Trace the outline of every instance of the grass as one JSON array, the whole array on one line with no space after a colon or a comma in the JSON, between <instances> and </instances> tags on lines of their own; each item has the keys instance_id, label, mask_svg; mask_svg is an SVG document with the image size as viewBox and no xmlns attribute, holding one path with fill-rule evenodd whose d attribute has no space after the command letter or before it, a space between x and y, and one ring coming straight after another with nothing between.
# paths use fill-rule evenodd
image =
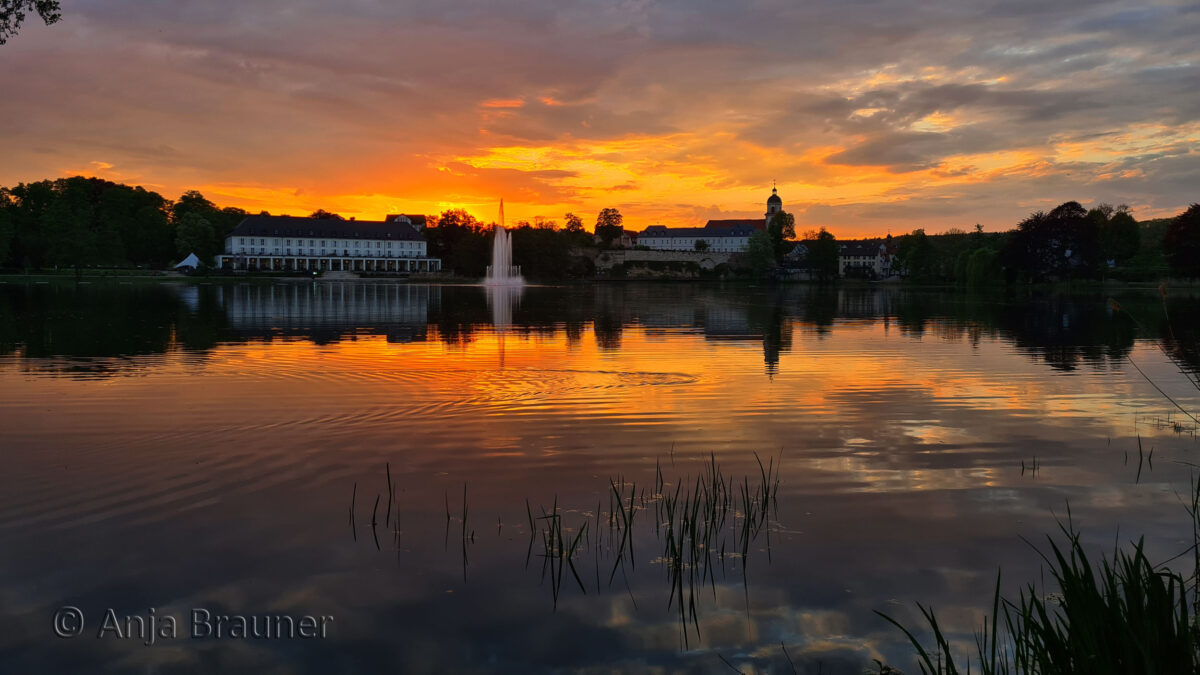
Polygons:
<instances>
[{"instance_id":1,"label":"grass","mask_svg":"<svg viewBox=\"0 0 1200 675\"><path fill-rule=\"evenodd\" d=\"M1037 550L1050 572L1058 592L1050 596L1029 583L1014 600L1001 597L999 571L993 593L992 609L976 636L974 663L983 675L1015 674L1034 675L1133 673L1175 675L1200 672L1200 482L1193 475L1188 512L1191 518L1192 544L1180 554L1160 565L1149 562L1142 538L1092 563L1069 516L1066 526L1060 522L1061 542L1048 537L1048 550ZM882 612L875 612L903 632L915 649L922 674L953 675L972 672L972 656L956 655L932 608L917 604L934 642L928 647L900 622ZM1197 418L1148 377L1129 356L1129 364L1184 415L1195 422ZM1166 565L1191 553L1193 574L1187 579ZM1140 482L1143 461L1153 468L1153 447L1147 455L1138 436L1138 473L1135 482ZM1199 389L1200 382L1164 349L1163 353L1179 367L1180 373ZM1170 329L1165 287L1160 286L1164 312ZM876 660L879 673L898 672ZM1117 312L1124 310L1112 299L1109 305Z\"/></svg>"},{"instance_id":2,"label":"grass","mask_svg":"<svg viewBox=\"0 0 1200 675\"><path fill-rule=\"evenodd\" d=\"M1059 592L1049 596L1030 584L1013 600L1001 598L998 572L991 610L977 636L974 664L983 675L1026 674L1114 673L1179 674L1200 672L1200 634L1197 629L1195 610L1200 599L1193 574L1190 587L1183 575L1147 560L1141 539L1093 565L1083 547L1077 530L1069 523L1061 526L1062 542L1050 538L1048 551L1039 551L1048 567ZM932 608L918 605L934 641L928 648L907 628L886 614L875 612L902 631L915 648L921 672L930 675L956 675L973 671L972 657L956 656ZM1195 571L1200 569L1200 525L1200 482L1196 482L1189 511L1193 517L1194 544L1184 553L1193 552ZM890 672L880 663L880 672Z\"/></svg>"},{"instance_id":3,"label":"grass","mask_svg":"<svg viewBox=\"0 0 1200 675\"><path fill-rule=\"evenodd\" d=\"M531 536L526 558L528 566L536 538L540 537L543 583L548 582L556 608L562 591L562 581L570 577L585 595L586 564L594 565L595 588L599 594L606 578L610 588L619 576L635 608L638 604L629 585L628 574L638 566L635 545L640 533L655 537L663 552L654 562L663 564L666 574L668 608L678 612L683 645L690 644L691 635L700 636L699 596L707 585L716 599L716 575L725 573L727 559L740 558L745 588L747 562L759 536L766 533L768 556L771 514L777 515L780 478L774 457L764 464L756 454L759 472L754 482L749 475L739 480L726 476L712 453L699 474L669 483L664 477L661 461L656 460L654 484L650 490L620 476L610 478L605 511L603 500L575 526L568 526L557 496L549 508L542 506L538 517L526 499L525 508Z\"/></svg>"}]
</instances>

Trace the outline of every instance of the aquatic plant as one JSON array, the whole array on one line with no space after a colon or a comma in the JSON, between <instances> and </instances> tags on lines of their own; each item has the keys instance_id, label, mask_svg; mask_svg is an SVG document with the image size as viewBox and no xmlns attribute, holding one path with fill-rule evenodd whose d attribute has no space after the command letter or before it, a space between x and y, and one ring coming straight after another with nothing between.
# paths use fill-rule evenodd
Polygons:
<instances>
[{"instance_id":1,"label":"aquatic plant","mask_svg":"<svg viewBox=\"0 0 1200 675\"><path fill-rule=\"evenodd\" d=\"M1038 551L1049 569L1058 591L1050 596L1029 583L1013 601L1001 597L998 571L991 610L976 638L976 657L982 675L1017 674L1025 675L1129 673L1164 674L1200 673L1200 478L1193 475L1190 504L1185 507L1191 518L1193 544L1163 565L1152 565L1144 551L1143 538L1102 558L1097 566L1089 560L1073 522L1061 523L1062 545L1048 536L1049 552ZM928 675L956 675L963 672L932 608L917 604L935 643L928 649L911 631L889 615L875 612L902 631L916 650L921 671ZM1138 373L1184 415L1196 422L1197 418L1163 390L1129 356L1125 356ZM1166 565L1190 553L1192 557L1192 576L1187 579ZM1139 435L1136 483L1140 481L1144 461L1153 470L1153 448L1146 454ZM1164 351L1188 381L1200 388L1200 382L1168 352ZM1167 312L1165 287L1159 287L1168 329L1173 334ZM1125 311L1115 300L1109 299L1113 311ZM880 672L895 672L876 660ZM971 672L970 656L964 660L965 672Z\"/></svg>"},{"instance_id":2,"label":"aquatic plant","mask_svg":"<svg viewBox=\"0 0 1200 675\"><path fill-rule=\"evenodd\" d=\"M1016 600L1001 598L998 572L991 611L976 637L976 659L982 675L1017 674L1120 673L1200 673L1200 635L1195 624L1198 596L1195 574L1189 583L1177 572L1150 563L1140 539L1127 550L1119 548L1095 565L1090 561L1080 541L1080 533L1070 524L1060 525L1065 541L1061 544L1049 537L1049 551L1042 554L1058 590L1054 595L1039 591L1032 583L1020 592ZM932 608L917 604L934 641L929 649L907 628L884 612L875 612L904 633L917 652L919 668L927 675L954 675L971 671L971 659L955 655ZM1194 554L1194 570L1200 571L1200 519L1200 482L1196 483L1189 511L1193 518L1194 544L1187 550Z\"/></svg>"}]
</instances>

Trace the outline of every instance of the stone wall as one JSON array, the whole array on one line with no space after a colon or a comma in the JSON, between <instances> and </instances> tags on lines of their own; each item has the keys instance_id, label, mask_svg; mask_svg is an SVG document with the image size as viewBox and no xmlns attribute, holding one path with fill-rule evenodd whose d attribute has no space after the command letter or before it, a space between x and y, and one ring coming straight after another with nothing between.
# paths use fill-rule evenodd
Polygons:
<instances>
[{"instance_id":1,"label":"stone wall","mask_svg":"<svg viewBox=\"0 0 1200 675\"><path fill-rule=\"evenodd\" d=\"M595 262L596 270L609 270L618 265L629 263L635 264L653 262L688 262L697 264L701 269L710 270L721 264L729 263L733 254L702 251L618 250L612 250L600 251L596 257Z\"/></svg>"}]
</instances>

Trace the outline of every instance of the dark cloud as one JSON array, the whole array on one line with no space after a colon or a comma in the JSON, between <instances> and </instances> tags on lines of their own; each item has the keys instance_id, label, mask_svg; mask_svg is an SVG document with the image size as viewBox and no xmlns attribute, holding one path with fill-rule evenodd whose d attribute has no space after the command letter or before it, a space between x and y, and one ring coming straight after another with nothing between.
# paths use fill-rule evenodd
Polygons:
<instances>
[{"instance_id":1,"label":"dark cloud","mask_svg":"<svg viewBox=\"0 0 1200 675\"><path fill-rule=\"evenodd\" d=\"M1065 174L1061 189L1082 191L1097 183L1134 127L1156 127L1180 141L1193 137L1200 112L1199 12L1193 2L1168 2L1149 7L1126 0L986 0L982 2L729 2L670 0L474 2L356 0L335 5L314 0L249 0L237 3L90 0L73 5L56 26L31 25L2 50L0 117L9 158L0 174L0 184L39 178L92 161L107 162L172 186L201 182L292 185L312 190L353 179L391 195L401 191L362 173L404 163L432 168L500 146L542 146L676 135L691 137L651 153L597 150L591 159L625 163L640 172L704 172L703 189L760 188L771 180L835 186L848 167L882 167L893 174L971 177L952 158L1001 150L1034 151ZM1159 169L1142 167L1141 179L1128 172L1121 184L1167 209L1196 199L1177 179L1134 187ZM527 198L566 198L577 193L552 176L526 175L519 188ZM1101 159L1056 158L1058 144L1087 137ZM1194 154L1171 154L1172 170L1191 177L1196 169ZM524 106L499 110L480 106L489 99L520 100ZM914 184L913 199L946 191ZM823 162L805 154L830 147ZM1129 156L1160 162L1136 147Z\"/></svg>"}]
</instances>

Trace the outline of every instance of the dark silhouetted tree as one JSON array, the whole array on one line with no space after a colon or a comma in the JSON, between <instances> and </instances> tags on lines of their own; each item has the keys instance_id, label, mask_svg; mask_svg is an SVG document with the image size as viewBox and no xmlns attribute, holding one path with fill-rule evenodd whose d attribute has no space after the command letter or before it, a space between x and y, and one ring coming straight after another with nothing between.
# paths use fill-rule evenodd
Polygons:
<instances>
[{"instance_id":1,"label":"dark silhouetted tree","mask_svg":"<svg viewBox=\"0 0 1200 675\"><path fill-rule=\"evenodd\" d=\"M697 251L706 251L709 249L709 245L707 241L702 239L697 239L694 243L694 249Z\"/></svg>"},{"instance_id":2,"label":"dark silhouetted tree","mask_svg":"<svg viewBox=\"0 0 1200 675\"><path fill-rule=\"evenodd\" d=\"M564 217L564 232L569 243L574 247L580 248L591 245L593 242L592 236L585 230L582 219L573 213L567 213Z\"/></svg>"},{"instance_id":3,"label":"dark silhouetted tree","mask_svg":"<svg viewBox=\"0 0 1200 675\"><path fill-rule=\"evenodd\" d=\"M615 208L603 208L596 218L595 233L599 238L603 245L611 245L611 242L619 238L623 233L623 215Z\"/></svg>"},{"instance_id":4,"label":"dark silhouetted tree","mask_svg":"<svg viewBox=\"0 0 1200 675\"><path fill-rule=\"evenodd\" d=\"M61 19L60 4L57 0L0 0L0 45L5 44L9 38L15 36L27 16L27 12L34 12L48 25L55 23Z\"/></svg>"},{"instance_id":5,"label":"dark silhouetted tree","mask_svg":"<svg viewBox=\"0 0 1200 675\"><path fill-rule=\"evenodd\" d=\"M486 228L464 209L444 211L437 220L436 226L425 228L423 233L429 245L429 256L440 258L443 262L443 268L462 276L483 277L490 259L490 250L493 234L491 228Z\"/></svg>"},{"instance_id":6,"label":"dark silhouetted tree","mask_svg":"<svg viewBox=\"0 0 1200 675\"><path fill-rule=\"evenodd\" d=\"M1136 220L1129 214L1127 206L1123 205L1115 208L1108 204L1101 204L1088 212L1087 217L1100 234L1101 261L1112 261L1118 264L1124 263L1137 254L1140 247L1140 227Z\"/></svg>"},{"instance_id":7,"label":"dark silhouetted tree","mask_svg":"<svg viewBox=\"0 0 1200 675\"><path fill-rule=\"evenodd\" d=\"M811 240L807 242L809 263L812 271L820 281L829 281L838 277L839 257L840 248L837 241L833 234L822 227Z\"/></svg>"},{"instance_id":8,"label":"dark silhouetted tree","mask_svg":"<svg viewBox=\"0 0 1200 675\"><path fill-rule=\"evenodd\" d=\"M1041 280L1049 278L1069 278L1075 276L1092 276L1099 270L1101 257L1100 230L1096 223L1088 218L1088 213L1078 202L1062 203L1048 213L1036 212L1021 222L1011 238L1003 256L1006 266L1023 273L1032 280Z\"/></svg>"},{"instance_id":9,"label":"dark silhouetted tree","mask_svg":"<svg viewBox=\"0 0 1200 675\"><path fill-rule=\"evenodd\" d=\"M968 286L979 287L997 284L1004 282L999 252L989 247L981 247L969 253L963 275L960 280L965 282Z\"/></svg>"},{"instance_id":10,"label":"dark silhouetted tree","mask_svg":"<svg viewBox=\"0 0 1200 675\"><path fill-rule=\"evenodd\" d=\"M583 232L584 230L583 222L581 218L573 213L569 212L565 214L564 219L565 226L564 227L565 231L570 232Z\"/></svg>"},{"instance_id":11,"label":"dark silhouetted tree","mask_svg":"<svg viewBox=\"0 0 1200 675\"><path fill-rule=\"evenodd\" d=\"M773 216L767 227L767 232L771 240L776 260L781 260L790 251L793 244L791 240L795 239L794 215L781 211Z\"/></svg>"},{"instance_id":12,"label":"dark silhouetted tree","mask_svg":"<svg viewBox=\"0 0 1200 675\"><path fill-rule=\"evenodd\" d=\"M214 258L221 249L214 246L215 236L212 224L198 213L188 212L182 216L176 228L176 251L181 258L194 252L204 265L209 266L213 264Z\"/></svg>"},{"instance_id":13,"label":"dark silhouetted tree","mask_svg":"<svg viewBox=\"0 0 1200 675\"><path fill-rule=\"evenodd\" d=\"M571 245L566 233L543 227L531 226L527 223L512 231L512 243L514 264L519 265L523 276L535 280L557 280L567 277L570 261L569 252Z\"/></svg>"},{"instance_id":14,"label":"dark silhouetted tree","mask_svg":"<svg viewBox=\"0 0 1200 675\"><path fill-rule=\"evenodd\" d=\"M328 220L344 220L343 217L336 213L329 212L323 209L318 209L318 210L310 214L309 218Z\"/></svg>"},{"instance_id":15,"label":"dark silhouetted tree","mask_svg":"<svg viewBox=\"0 0 1200 675\"><path fill-rule=\"evenodd\" d=\"M1162 242L1172 274L1195 278L1200 277L1200 204L1192 204L1188 209L1174 218L1168 226Z\"/></svg>"},{"instance_id":16,"label":"dark silhouetted tree","mask_svg":"<svg viewBox=\"0 0 1200 675\"><path fill-rule=\"evenodd\" d=\"M937 276L939 268L935 249L929 238L923 229L918 228L909 234L901 236L898 244L896 256L898 262L908 277L917 280L928 280Z\"/></svg>"},{"instance_id":17,"label":"dark silhouetted tree","mask_svg":"<svg viewBox=\"0 0 1200 675\"><path fill-rule=\"evenodd\" d=\"M755 278L766 278L775 264L774 249L769 236L765 232L757 231L749 237L746 253L752 273Z\"/></svg>"}]
</instances>

